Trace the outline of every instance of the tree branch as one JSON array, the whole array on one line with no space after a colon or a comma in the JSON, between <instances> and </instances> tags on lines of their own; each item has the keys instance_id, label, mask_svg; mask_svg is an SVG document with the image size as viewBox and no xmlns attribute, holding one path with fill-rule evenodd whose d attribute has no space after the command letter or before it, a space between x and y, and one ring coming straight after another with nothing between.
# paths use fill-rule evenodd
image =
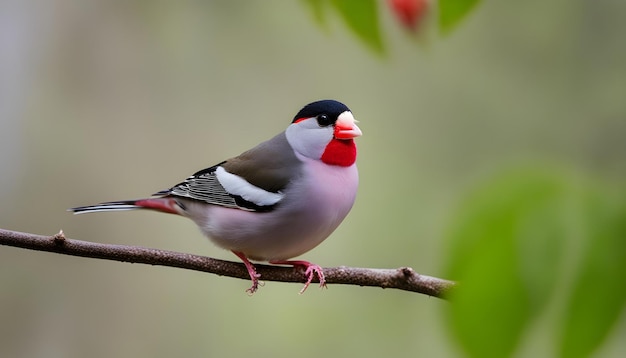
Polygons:
<instances>
[{"instance_id":1,"label":"tree branch","mask_svg":"<svg viewBox=\"0 0 626 358\"><path fill-rule=\"evenodd\" d=\"M117 261L174 267L205 272L248 280L249 276L243 264L196 255L142 247L95 243L66 238L62 231L52 236L46 236L0 229L0 244L32 250L45 251L68 255ZM388 269L357 268L341 266L332 268L323 268L327 284L341 284L391 288L420 293L439 298L444 298L445 294L456 285L454 282L433 277L418 274L408 267ZM265 281L295 282L305 283L305 278L302 270L298 268L284 267L256 264L257 271Z\"/></svg>"}]
</instances>

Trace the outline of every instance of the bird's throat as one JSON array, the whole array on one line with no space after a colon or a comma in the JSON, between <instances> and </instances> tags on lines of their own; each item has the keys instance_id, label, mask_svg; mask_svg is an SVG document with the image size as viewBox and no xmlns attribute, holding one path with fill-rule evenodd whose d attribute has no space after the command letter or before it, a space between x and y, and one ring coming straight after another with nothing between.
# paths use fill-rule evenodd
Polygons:
<instances>
[{"instance_id":1,"label":"bird's throat","mask_svg":"<svg viewBox=\"0 0 626 358\"><path fill-rule=\"evenodd\" d=\"M345 166L346 167L355 164L357 151L356 150L356 146L353 139L341 140L337 139L333 139L326 147L322 155L321 160L325 163L329 165Z\"/></svg>"}]
</instances>

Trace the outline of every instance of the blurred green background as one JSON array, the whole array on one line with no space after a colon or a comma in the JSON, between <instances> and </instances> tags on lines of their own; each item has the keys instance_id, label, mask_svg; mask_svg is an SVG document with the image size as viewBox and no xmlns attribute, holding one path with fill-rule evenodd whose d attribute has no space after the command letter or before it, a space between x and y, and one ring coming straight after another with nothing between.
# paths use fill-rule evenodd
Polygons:
<instances>
[{"instance_id":1,"label":"blurred green background","mask_svg":"<svg viewBox=\"0 0 626 358\"><path fill-rule=\"evenodd\" d=\"M145 196L176 183L197 170L234 155L283 130L302 105L321 98L335 98L349 105L365 135L358 140L361 183L356 206L342 226L324 243L304 257L323 266L412 267L418 272L439 277L455 272L455 228L465 199L499 173L519 166L546 168L574 183L624 185L626 166L626 1L484 1L448 36L437 35L433 17L427 18L417 39L401 28L382 0L379 5L384 55L373 53L349 31L339 16L331 11L324 26L319 24L304 1L33 1L3 0L0 11L0 228L52 235L62 228L70 238L99 242L147 246L236 260L234 256L211 245L190 222L177 217L138 212L72 216L64 210L70 207ZM246 281L168 268L117 263L0 247L0 357L223 357L260 356L463 357L462 349L446 326L449 303L420 295L390 290L331 285L328 290L310 289L299 297L299 285L268 282L252 298L245 294ZM557 349L560 301L584 251L585 240L564 240L557 248L564 284L556 284L545 311L532 320L516 351L519 357L552 356ZM595 357L622 357L626 349L626 319L622 310Z\"/></svg>"}]
</instances>

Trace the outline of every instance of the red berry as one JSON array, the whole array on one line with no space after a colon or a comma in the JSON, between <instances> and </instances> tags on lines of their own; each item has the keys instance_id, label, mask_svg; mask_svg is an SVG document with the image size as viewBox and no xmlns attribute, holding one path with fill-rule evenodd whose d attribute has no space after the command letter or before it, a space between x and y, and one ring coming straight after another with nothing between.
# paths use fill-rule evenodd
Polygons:
<instances>
[{"instance_id":1,"label":"red berry","mask_svg":"<svg viewBox=\"0 0 626 358\"><path fill-rule=\"evenodd\" d=\"M408 29L415 32L419 23L426 11L428 6L428 0L388 0L388 3L400 22Z\"/></svg>"}]
</instances>

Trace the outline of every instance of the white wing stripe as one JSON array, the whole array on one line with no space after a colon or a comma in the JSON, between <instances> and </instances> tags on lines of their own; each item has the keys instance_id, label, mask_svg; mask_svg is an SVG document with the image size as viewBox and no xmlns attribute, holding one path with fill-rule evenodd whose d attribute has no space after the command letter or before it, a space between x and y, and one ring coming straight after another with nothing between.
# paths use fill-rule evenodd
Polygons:
<instances>
[{"instance_id":1,"label":"white wing stripe","mask_svg":"<svg viewBox=\"0 0 626 358\"><path fill-rule=\"evenodd\" d=\"M253 203L259 206L267 206L277 204L285 195L279 192L277 193L270 192L253 185L241 177L228 172L221 166L216 169L215 174L219 182L226 191L233 195L241 196L245 200Z\"/></svg>"}]
</instances>

